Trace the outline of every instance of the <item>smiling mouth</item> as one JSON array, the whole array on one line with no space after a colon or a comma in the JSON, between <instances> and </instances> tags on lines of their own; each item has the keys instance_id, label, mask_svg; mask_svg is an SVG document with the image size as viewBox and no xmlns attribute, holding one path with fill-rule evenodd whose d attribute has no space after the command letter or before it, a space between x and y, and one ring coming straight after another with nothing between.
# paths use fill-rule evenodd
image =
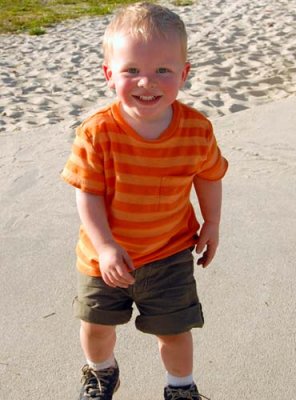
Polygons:
<instances>
[{"instance_id":1,"label":"smiling mouth","mask_svg":"<svg viewBox=\"0 0 296 400\"><path fill-rule=\"evenodd\" d=\"M161 97L162 96L154 96L150 95L152 96L133 96L135 99L143 103L154 103L158 101Z\"/></svg>"}]
</instances>

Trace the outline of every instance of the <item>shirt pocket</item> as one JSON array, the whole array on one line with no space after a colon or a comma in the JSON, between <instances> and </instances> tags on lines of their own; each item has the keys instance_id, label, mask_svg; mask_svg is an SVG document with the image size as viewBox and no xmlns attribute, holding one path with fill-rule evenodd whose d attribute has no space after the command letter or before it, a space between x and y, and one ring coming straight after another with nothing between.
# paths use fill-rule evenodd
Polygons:
<instances>
[{"instance_id":1,"label":"shirt pocket","mask_svg":"<svg viewBox=\"0 0 296 400\"><path fill-rule=\"evenodd\" d=\"M193 180L193 176L165 176L160 178L159 199L159 209L165 211L170 211L180 209L187 205L190 200L190 193L192 185Z\"/></svg>"},{"instance_id":2,"label":"shirt pocket","mask_svg":"<svg viewBox=\"0 0 296 400\"><path fill-rule=\"evenodd\" d=\"M162 213L170 215L178 210L183 208L186 203L188 205L193 176L130 176L124 175L117 175L116 180L115 192L113 200L113 207L133 214L158 213ZM147 214L147 221L149 219Z\"/></svg>"}]
</instances>

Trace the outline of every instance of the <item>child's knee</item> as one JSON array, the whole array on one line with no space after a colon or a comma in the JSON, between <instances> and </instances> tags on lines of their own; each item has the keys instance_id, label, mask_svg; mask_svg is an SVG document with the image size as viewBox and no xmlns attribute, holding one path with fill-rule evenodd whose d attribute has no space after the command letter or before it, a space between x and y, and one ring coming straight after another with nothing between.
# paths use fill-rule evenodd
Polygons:
<instances>
[{"instance_id":1,"label":"child's knee","mask_svg":"<svg viewBox=\"0 0 296 400\"><path fill-rule=\"evenodd\" d=\"M91 323L84 321L81 320L81 328L82 332L88 336L94 336L98 337L111 336L115 335L115 326L103 325Z\"/></svg>"},{"instance_id":2,"label":"child's knee","mask_svg":"<svg viewBox=\"0 0 296 400\"><path fill-rule=\"evenodd\" d=\"M191 339L191 331L190 331L182 333L173 335L158 335L157 338L160 344L173 345L177 343L186 342L190 341Z\"/></svg>"}]
</instances>

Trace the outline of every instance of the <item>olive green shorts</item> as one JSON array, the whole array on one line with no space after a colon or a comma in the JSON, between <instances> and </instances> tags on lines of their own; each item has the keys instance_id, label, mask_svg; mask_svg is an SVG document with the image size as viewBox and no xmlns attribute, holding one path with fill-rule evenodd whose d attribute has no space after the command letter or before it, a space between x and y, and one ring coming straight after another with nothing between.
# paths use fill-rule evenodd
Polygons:
<instances>
[{"instance_id":1,"label":"olive green shorts","mask_svg":"<svg viewBox=\"0 0 296 400\"><path fill-rule=\"evenodd\" d=\"M164 259L149 263L132 272L136 283L128 288L113 288L105 284L102 279L78 273L78 295L74 300L74 308L75 316L82 320L92 323L107 325L115 325L127 323L131 319L134 303L139 312L135 322L137 329L143 332L158 335L171 335L185 332L194 327L202 327L204 322L202 308L196 290L196 284L193 273L193 257L191 249L187 249Z\"/></svg>"}]
</instances>

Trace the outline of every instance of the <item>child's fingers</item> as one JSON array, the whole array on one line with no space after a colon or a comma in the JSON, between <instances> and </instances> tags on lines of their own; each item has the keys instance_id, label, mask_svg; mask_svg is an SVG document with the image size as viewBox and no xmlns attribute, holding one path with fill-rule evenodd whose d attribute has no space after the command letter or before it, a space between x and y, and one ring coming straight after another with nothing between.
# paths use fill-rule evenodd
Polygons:
<instances>
[{"instance_id":1,"label":"child's fingers","mask_svg":"<svg viewBox=\"0 0 296 400\"><path fill-rule=\"evenodd\" d=\"M126 264L122 264L122 265L115 266L117 267L112 271L112 275L113 283L117 286L122 287L126 287L129 285L133 284L135 281L134 277L131 275L127 268Z\"/></svg>"},{"instance_id":2,"label":"child's fingers","mask_svg":"<svg viewBox=\"0 0 296 400\"><path fill-rule=\"evenodd\" d=\"M101 267L102 277L105 282L108 286L115 287L121 287L126 288L130 285L132 285L135 281L134 277L131 274L128 269L128 267L124 261L123 259L122 261L114 264L115 265L110 265L106 268Z\"/></svg>"},{"instance_id":3,"label":"child's fingers","mask_svg":"<svg viewBox=\"0 0 296 400\"><path fill-rule=\"evenodd\" d=\"M117 286L113 283L113 279L108 276L110 275L103 273L102 274L102 278L105 283L109 286L114 288Z\"/></svg>"},{"instance_id":4,"label":"child's fingers","mask_svg":"<svg viewBox=\"0 0 296 400\"><path fill-rule=\"evenodd\" d=\"M198 259L198 265L202 265L203 268L205 268L210 264L214 257L216 252L216 247L214 246L208 245L206 250L203 254L202 257Z\"/></svg>"}]
</instances>

